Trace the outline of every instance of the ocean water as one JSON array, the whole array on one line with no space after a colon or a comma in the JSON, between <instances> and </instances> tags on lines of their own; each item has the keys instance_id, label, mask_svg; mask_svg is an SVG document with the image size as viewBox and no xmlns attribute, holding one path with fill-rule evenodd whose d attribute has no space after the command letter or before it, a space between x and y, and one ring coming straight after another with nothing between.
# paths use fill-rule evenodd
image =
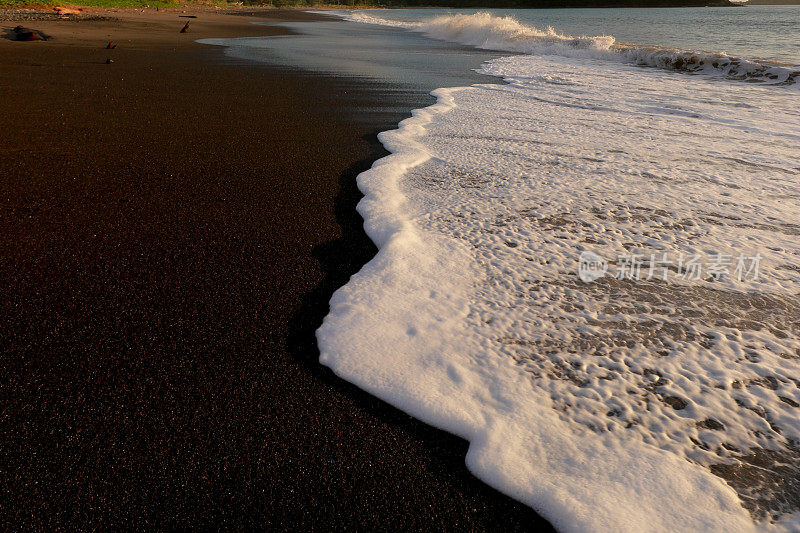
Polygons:
<instances>
[{"instance_id":1,"label":"ocean water","mask_svg":"<svg viewBox=\"0 0 800 533\"><path fill-rule=\"evenodd\" d=\"M549 27L562 35L585 36L613 36L617 42L715 52L725 52L735 56L784 62L796 65L800 62L800 7L796 6L748 6L741 8L657 8L635 9L626 8L610 9L485 9L480 11L496 18L511 17L525 26L545 30ZM365 10L352 13L348 18L362 20L367 17L378 17L382 24L403 23L417 24L442 16L477 13L475 9L450 10L446 9L404 9L400 10Z\"/></svg>"},{"instance_id":2,"label":"ocean water","mask_svg":"<svg viewBox=\"0 0 800 533\"><path fill-rule=\"evenodd\" d=\"M380 253L335 294L318 336L322 362L337 374L415 416L470 441L466 464L479 478L536 509L562 531L800 530L800 92L798 88L800 7L753 7L718 9L513 11L386 10L338 12L348 22L296 27L308 37L226 42L232 56L295 63L307 68L422 86L436 82L435 102L378 137L391 153L357 178L365 196L358 208ZM479 69L485 83L457 72L476 59L477 49L488 53ZM336 49L337 38L362 44Z\"/></svg>"}]
</instances>

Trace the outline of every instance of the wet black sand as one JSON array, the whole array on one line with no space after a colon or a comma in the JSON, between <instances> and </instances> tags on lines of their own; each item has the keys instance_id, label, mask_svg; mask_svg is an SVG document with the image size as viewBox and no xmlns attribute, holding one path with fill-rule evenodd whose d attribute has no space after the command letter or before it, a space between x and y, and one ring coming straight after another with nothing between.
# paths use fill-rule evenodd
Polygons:
<instances>
[{"instance_id":1,"label":"wet black sand","mask_svg":"<svg viewBox=\"0 0 800 533\"><path fill-rule=\"evenodd\" d=\"M418 95L378 93L362 82L224 61L222 49L176 40L171 21L139 23L122 17L120 21L94 21L91 31L71 38L60 21L38 25L56 37L46 43L0 43L0 347L0 524L4 530L68 528L327 528L526 529L541 523L536 513L478 482L463 466L467 443L414 420L340 380L318 364L314 337L333 291L375 253L354 210L359 197L354 177L384 153L374 136L403 117L384 109L388 96L419 108ZM243 17L208 16L193 26L193 38L255 34ZM121 42L108 66L102 45L109 35ZM293 18L307 15L272 11L268 18ZM365 121L363 109L376 109Z\"/></svg>"}]
</instances>

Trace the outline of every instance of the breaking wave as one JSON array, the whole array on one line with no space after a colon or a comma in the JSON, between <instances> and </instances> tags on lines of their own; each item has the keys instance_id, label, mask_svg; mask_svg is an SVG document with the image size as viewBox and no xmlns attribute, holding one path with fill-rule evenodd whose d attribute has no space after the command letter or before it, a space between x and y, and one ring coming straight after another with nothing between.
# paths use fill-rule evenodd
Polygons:
<instances>
[{"instance_id":1,"label":"breaking wave","mask_svg":"<svg viewBox=\"0 0 800 533\"><path fill-rule=\"evenodd\" d=\"M422 22L408 22L386 19L370 13L355 11L336 14L350 21L402 28L422 33L428 37L491 50L540 55L552 55L628 62L643 66L686 72L722 76L730 79L776 85L796 85L800 74L800 67L776 62L747 59L729 56L723 52L692 51L673 48L624 43L616 43L614 36L577 36L562 35L551 27L544 30L521 23L512 16L499 17L485 12L439 16Z\"/></svg>"}]
</instances>

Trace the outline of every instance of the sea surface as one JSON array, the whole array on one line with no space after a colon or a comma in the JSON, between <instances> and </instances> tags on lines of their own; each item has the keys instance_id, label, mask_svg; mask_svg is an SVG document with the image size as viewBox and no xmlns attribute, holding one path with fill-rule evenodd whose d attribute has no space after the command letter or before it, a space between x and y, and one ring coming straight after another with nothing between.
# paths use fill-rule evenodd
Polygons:
<instances>
[{"instance_id":1,"label":"sea surface","mask_svg":"<svg viewBox=\"0 0 800 533\"><path fill-rule=\"evenodd\" d=\"M378 137L391 153L359 177L365 229L381 251L333 297L329 314L318 333L322 361L339 375L413 415L470 440L467 465L481 479L536 509L562 531L800 530L800 48L800 6L747 6L738 8L548 10L363 10L336 13L346 21L294 24L298 37L205 41L227 46L231 57L277 62L317 71L361 76L411 90L434 87L435 102Z\"/></svg>"},{"instance_id":2,"label":"sea surface","mask_svg":"<svg viewBox=\"0 0 800 533\"><path fill-rule=\"evenodd\" d=\"M550 27L559 34L577 36L612 36L619 42L726 53L754 59L761 59L800 64L800 5L787 6L744 6L740 8L662 8L572 9L465 9L458 10L438 9L367 10L352 13L349 17L358 20L371 16L377 17L389 24L395 22L415 24L442 16L461 14L487 13L496 18L511 17L525 26L546 30Z\"/></svg>"}]
</instances>

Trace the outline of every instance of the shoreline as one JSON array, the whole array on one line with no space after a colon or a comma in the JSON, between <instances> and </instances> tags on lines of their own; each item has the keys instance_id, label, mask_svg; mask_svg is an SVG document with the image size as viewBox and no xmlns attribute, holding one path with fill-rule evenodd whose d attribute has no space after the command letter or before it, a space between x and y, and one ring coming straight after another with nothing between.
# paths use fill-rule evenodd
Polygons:
<instances>
[{"instance_id":1,"label":"shoreline","mask_svg":"<svg viewBox=\"0 0 800 533\"><path fill-rule=\"evenodd\" d=\"M367 83L230 60L220 48L194 42L201 38L281 34L282 28L249 24L254 21L319 20L318 16L295 10L234 9L259 15L234 17L189 6L178 10L197 13L188 34L177 33L185 20L170 10L113 11L120 21L40 21L29 25L54 37L45 43L0 42L0 78L7 95L0 104L4 141L0 156L4 171L0 273L10 289L0 306L7 320L0 328L4 340L2 395L11 399L3 412L2 432L9 464L3 523L42 528L68 524L86 527L298 527L305 526L529 528L542 522L535 512L479 482L465 469L466 442L425 425L338 378L319 364L314 332L327 312L329 295L375 254L354 207L360 197L354 178L385 153L374 135L404 118L385 113L366 125L355 109L383 107L385 99ZM103 47L110 39L119 45L111 51Z\"/></svg>"},{"instance_id":2,"label":"shoreline","mask_svg":"<svg viewBox=\"0 0 800 533\"><path fill-rule=\"evenodd\" d=\"M0 13L7 11L24 11L51 12L57 7L75 8L85 12L119 10L125 11L164 10L204 9L209 11L222 12L234 10L283 11L307 12L312 11L412 9L416 10L437 9L512 9L529 10L588 9L649 9L674 8L742 7L749 5L797 5L798 0L789 0L795 3L788 3L777 0L773 3L749 3L753 0L676 0L669 5L651 5L620 2L599 5L583 0L587 3L578 2L566 5L555 3L533 6L502 5L489 7L480 5L451 6L447 5L398 5L394 6L380 5L337 5L333 4L317 5L289 5L280 7L269 5L230 5L221 6L210 4L176 4L160 6L145 4L138 6L106 6L86 5L78 3L48 4L11 4L0 6Z\"/></svg>"}]
</instances>

